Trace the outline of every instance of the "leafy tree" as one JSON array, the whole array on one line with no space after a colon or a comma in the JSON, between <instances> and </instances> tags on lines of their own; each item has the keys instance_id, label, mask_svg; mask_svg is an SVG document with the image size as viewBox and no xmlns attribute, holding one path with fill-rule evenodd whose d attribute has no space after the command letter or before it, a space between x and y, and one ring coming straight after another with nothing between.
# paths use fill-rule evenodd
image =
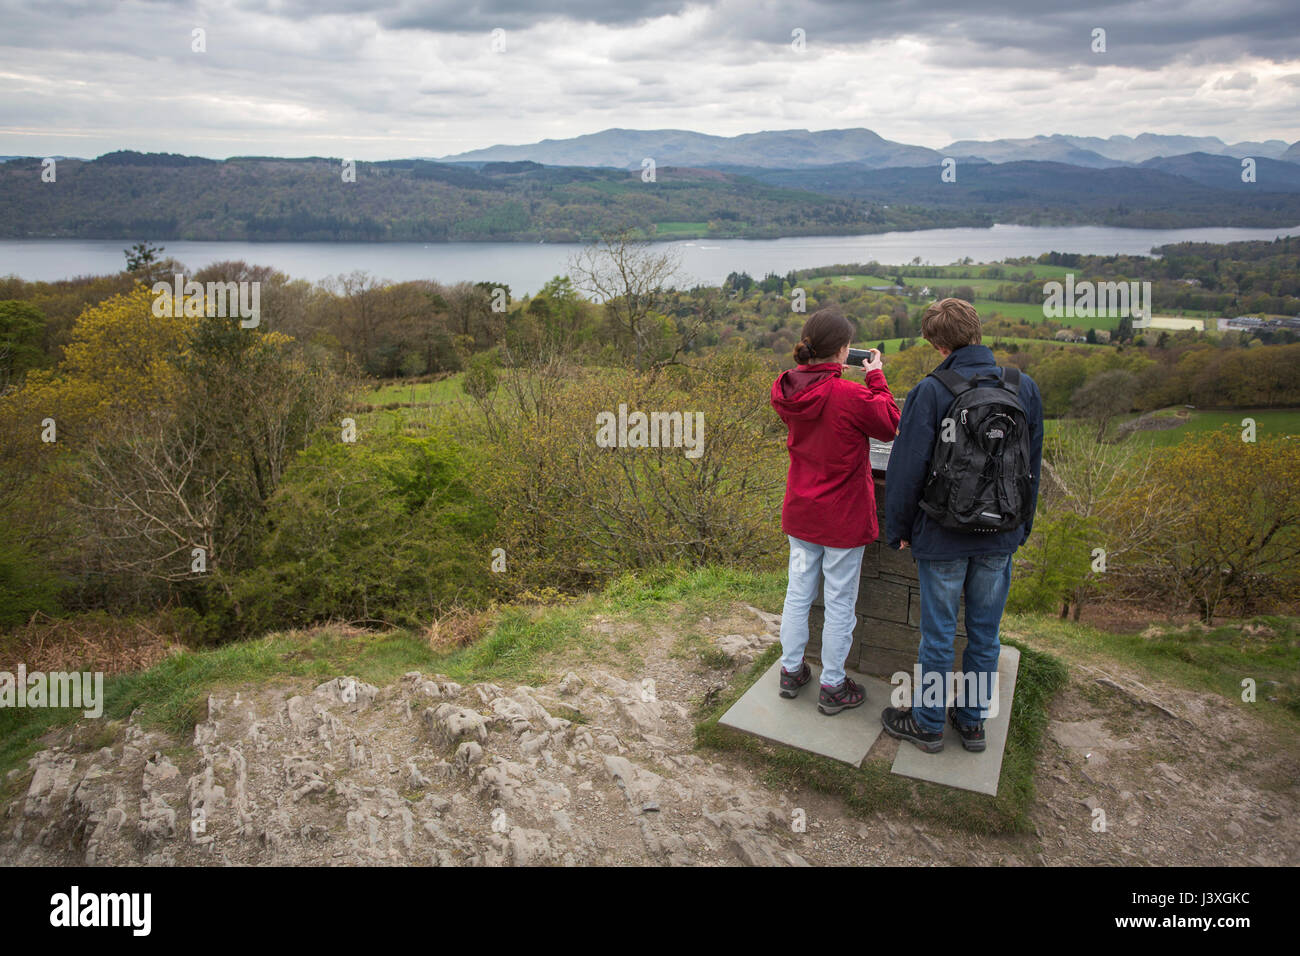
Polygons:
<instances>
[{"instance_id":1,"label":"leafy tree","mask_svg":"<svg viewBox=\"0 0 1300 956\"><path fill-rule=\"evenodd\" d=\"M1049 611L1060 607L1060 617L1066 617L1073 601L1075 620L1081 604L1074 599L1084 586L1090 570L1091 552L1099 538L1097 519L1066 510L1045 510L1035 521L1033 533L1016 560L1019 570L1008 598L1008 608L1014 611Z\"/></svg>"},{"instance_id":2,"label":"leafy tree","mask_svg":"<svg viewBox=\"0 0 1300 956\"><path fill-rule=\"evenodd\" d=\"M286 480L268 503L269 533L258 547L255 564L238 574L231 590L242 633L259 634L267 629L341 619L358 624L423 627L436 615L456 605L482 603L498 587L489 569L494 515L476 483L473 450L448 433L422 437L370 436L351 446L331 439L316 441L298 456Z\"/></svg>"},{"instance_id":3,"label":"leafy tree","mask_svg":"<svg viewBox=\"0 0 1300 956\"><path fill-rule=\"evenodd\" d=\"M1159 455L1147 481L1128 490L1116 515L1123 520L1148 510L1153 497L1178 502L1177 521L1155 530L1136 548L1129 572L1150 581L1151 586L1195 605L1205 623L1211 623L1224 602L1230 602L1245 614L1257 599L1270 594L1291 601L1300 595L1300 498L1294 491L1300 484L1300 450L1292 437L1259 436L1255 442L1245 441L1240 428L1226 427L1221 431L1187 438Z\"/></svg>"},{"instance_id":4,"label":"leafy tree","mask_svg":"<svg viewBox=\"0 0 1300 956\"><path fill-rule=\"evenodd\" d=\"M0 395L10 386L21 383L27 371L47 364L46 356L40 347L45 327L45 317L38 309L27 303L12 300L0 301Z\"/></svg>"},{"instance_id":5,"label":"leafy tree","mask_svg":"<svg viewBox=\"0 0 1300 956\"><path fill-rule=\"evenodd\" d=\"M126 271L134 273L144 271L157 262L165 248L144 242L140 242L123 251L126 259Z\"/></svg>"}]
</instances>

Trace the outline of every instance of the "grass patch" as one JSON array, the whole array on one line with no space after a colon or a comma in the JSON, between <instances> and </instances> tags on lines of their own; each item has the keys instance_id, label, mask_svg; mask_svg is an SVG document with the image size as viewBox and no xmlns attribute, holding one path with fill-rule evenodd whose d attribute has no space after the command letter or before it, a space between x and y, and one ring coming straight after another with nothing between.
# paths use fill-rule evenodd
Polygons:
<instances>
[{"instance_id":1,"label":"grass patch","mask_svg":"<svg viewBox=\"0 0 1300 956\"><path fill-rule=\"evenodd\" d=\"M707 235L708 225L707 221L694 222L674 221L656 222L655 236L660 237L691 237Z\"/></svg>"},{"instance_id":2,"label":"grass patch","mask_svg":"<svg viewBox=\"0 0 1300 956\"><path fill-rule=\"evenodd\" d=\"M1014 264L992 263L988 264L950 265L938 267L939 277L927 278L927 281L953 283L964 280L977 279L1002 283L1014 283L1019 281L1019 277L1031 272L1035 278L1062 278L1069 272L1077 272L1077 267L1034 263L1026 265ZM920 284L924 277L907 275L914 268L904 265L885 269L893 274L893 269L899 269L909 284ZM991 279L983 274L993 268L1001 268L1007 275L1018 277ZM934 267L923 267L927 272Z\"/></svg>"},{"instance_id":3,"label":"grass patch","mask_svg":"<svg viewBox=\"0 0 1300 956\"><path fill-rule=\"evenodd\" d=\"M357 400L370 405L379 406L391 404L424 404L467 401L467 397L461 385L464 373L457 373L432 382L411 382L391 381L377 384L358 393Z\"/></svg>"},{"instance_id":4,"label":"grass patch","mask_svg":"<svg viewBox=\"0 0 1300 956\"><path fill-rule=\"evenodd\" d=\"M893 279L877 275L847 274L845 275L821 276L812 279L806 278L801 280L800 284L807 286L831 284L836 287L845 287L858 289L874 287L894 286Z\"/></svg>"},{"instance_id":5,"label":"grass patch","mask_svg":"<svg viewBox=\"0 0 1300 956\"><path fill-rule=\"evenodd\" d=\"M691 569L664 567L625 574L614 580L605 590L603 596L609 611L625 613L638 620L663 619L666 605L670 606L673 618L695 618L739 600L763 608L780 608L784 600L787 580L784 569L754 572L718 567Z\"/></svg>"},{"instance_id":6,"label":"grass patch","mask_svg":"<svg viewBox=\"0 0 1300 956\"><path fill-rule=\"evenodd\" d=\"M1164 629L1145 637L1141 633L1114 634L1046 615L1008 615L1005 626L1025 635L1024 640L1047 649L1094 658L1104 655L1147 675L1214 694L1292 732L1300 728L1300 617L1263 616L1241 621L1225 622L1214 628L1191 627ZM1256 681L1256 702L1242 702L1242 682L1247 677Z\"/></svg>"},{"instance_id":7,"label":"grass patch","mask_svg":"<svg viewBox=\"0 0 1300 956\"><path fill-rule=\"evenodd\" d=\"M1177 444L1190 435L1202 434L1228 427L1241 431L1243 418L1253 418L1256 424L1256 433L1258 438L1300 434L1300 408L1244 409L1185 409L1181 407L1153 411L1153 417L1162 418L1185 416L1183 423L1175 427L1134 432L1131 437L1158 447L1169 447ZM1128 416L1130 421L1140 416Z\"/></svg>"},{"instance_id":8,"label":"grass patch","mask_svg":"<svg viewBox=\"0 0 1300 956\"><path fill-rule=\"evenodd\" d=\"M718 724L720 717L779 657L780 647L771 647L721 695L709 704L708 712L695 728L698 745L740 753L760 767L766 784L783 789L802 784L841 799L852 812L865 816L883 809L903 809L917 818L935 821L977 833L1021 833L1033 830L1029 812L1034 797L1033 770L1048 719L1047 707L1052 697L1066 683L1066 668L1057 658L1015 642L1005 641L1022 652L998 794L995 798L890 774L891 762L869 759L858 769L832 759L765 741Z\"/></svg>"}]
</instances>

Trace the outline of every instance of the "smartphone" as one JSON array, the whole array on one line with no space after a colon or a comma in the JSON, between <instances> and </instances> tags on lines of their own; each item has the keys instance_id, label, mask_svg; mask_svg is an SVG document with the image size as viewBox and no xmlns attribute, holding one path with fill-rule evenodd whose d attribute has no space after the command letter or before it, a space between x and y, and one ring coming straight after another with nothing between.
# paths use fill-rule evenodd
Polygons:
<instances>
[{"instance_id":1,"label":"smartphone","mask_svg":"<svg viewBox=\"0 0 1300 956\"><path fill-rule=\"evenodd\" d=\"M845 364L857 366L862 366L868 361L873 359L877 349L862 349L850 348L847 360Z\"/></svg>"}]
</instances>

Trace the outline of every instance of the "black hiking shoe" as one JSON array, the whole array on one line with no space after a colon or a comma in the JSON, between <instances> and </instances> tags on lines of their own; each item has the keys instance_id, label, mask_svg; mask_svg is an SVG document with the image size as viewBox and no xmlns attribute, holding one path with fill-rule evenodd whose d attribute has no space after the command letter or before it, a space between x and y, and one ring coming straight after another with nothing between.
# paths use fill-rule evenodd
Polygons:
<instances>
[{"instance_id":1,"label":"black hiking shoe","mask_svg":"<svg viewBox=\"0 0 1300 956\"><path fill-rule=\"evenodd\" d=\"M970 752L983 752L986 748L986 741L983 723L973 726L969 726L959 723L956 716L956 707L950 707L947 712L949 721L959 734L964 748Z\"/></svg>"},{"instance_id":2,"label":"black hiking shoe","mask_svg":"<svg viewBox=\"0 0 1300 956\"><path fill-rule=\"evenodd\" d=\"M805 660L801 665L801 671L796 674L789 673L782 667L780 674L780 696L784 698L796 698L799 691L811 678L811 669Z\"/></svg>"},{"instance_id":3,"label":"black hiking shoe","mask_svg":"<svg viewBox=\"0 0 1300 956\"><path fill-rule=\"evenodd\" d=\"M925 753L938 753L944 749L943 736L941 732L928 732L921 729L914 719L911 708L902 708L886 707L882 713L881 718L883 728L891 736L898 739L910 741Z\"/></svg>"},{"instance_id":4,"label":"black hiking shoe","mask_svg":"<svg viewBox=\"0 0 1300 956\"><path fill-rule=\"evenodd\" d=\"M865 702L866 696L862 688L850 679L846 677L844 681L836 687L821 686L820 691L818 708L821 713L827 715L834 715L843 710L858 707Z\"/></svg>"}]
</instances>

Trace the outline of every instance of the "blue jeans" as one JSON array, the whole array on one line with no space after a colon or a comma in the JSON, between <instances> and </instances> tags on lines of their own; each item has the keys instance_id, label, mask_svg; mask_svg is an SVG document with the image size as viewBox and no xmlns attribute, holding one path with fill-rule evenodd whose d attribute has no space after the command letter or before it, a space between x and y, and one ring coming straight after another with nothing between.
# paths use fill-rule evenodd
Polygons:
<instances>
[{"instance_id":1,"label":"blue jeans","mask_svg":"<svg viewBox=\"0 0 1300 956\"><path fill-rule=\"evenodd\" d=\"M809 612L824 577L824 618L821 653L822 666L821 686L836 687L845 680L844 666L852 641L852 633L857 622L855 610L865 546L845 549L826 547L788 536L791 550L787 591L781 621L782 667L789 673L799 673L809 636Z\"/></svg>"},{"instance_id":2,"label":"blue jeans","mask_svg":"<svg viewBox=\"0 0 1300 956\"><path fill-rule=\"evenodd\" d=\"M917 560L921 602L921 638L918 655L922 685L913 688L913 716L918 726L928 732L942 732L948 701L948 674L952 669L955 632L959 603L964 592L967 643L962 662L962 687L979 691L977 696L966 694L957 710L958 722L968 725L980 724L986 715L999 660L999 628L1011 580L1013 557L1009 554L969 556L953 560ZM937 679L943 681L945 706L934 706L933 696L924 707L922 690Z\"/></svg>"}]
</instances>

